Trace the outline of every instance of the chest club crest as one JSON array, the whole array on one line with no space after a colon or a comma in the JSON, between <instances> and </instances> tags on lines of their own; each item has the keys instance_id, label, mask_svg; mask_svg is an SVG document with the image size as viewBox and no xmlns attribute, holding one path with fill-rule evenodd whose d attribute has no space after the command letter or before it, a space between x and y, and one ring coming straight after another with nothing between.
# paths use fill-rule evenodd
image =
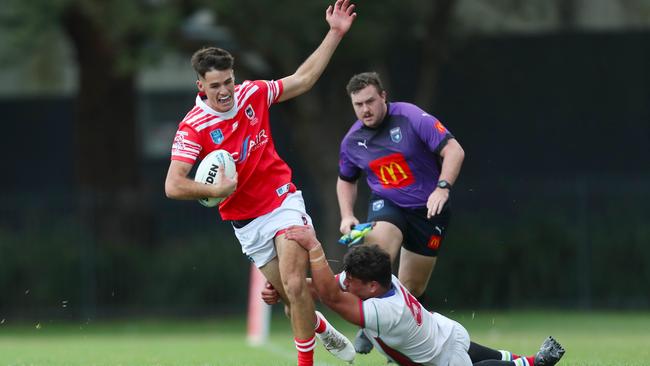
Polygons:
<instances>
[{"instance_id":1,"label":"chest club crest","mask_svg":"<svg viewBox=\"0 0 650 366\"><path fill-rule=\"evenodd\" d=\"M210 136L213 142L218 145L219 144L221 144L224 138L224 135L221 129L217 129L210 132Z\"/></svg>"},{"instance_id":2,"label":"chest club crest","mask_svg":"<svg viewBox=\"0 0 650 366\"><path fill-rule=\"evenodd\" d=\"M400 127L397 127L390 129L390 136L391 140L395 143L399 143L402 139L402 134L401 129Z\"/></svg>"},{"instance_id":3,"label":"chest club crest","mask_svg":"<svg viewBox=\"0 0 650 366\"><path fill-rule=\"evenodd\" d=\"M259 120L258 119L255 114L255 112L252 106L249 103L245 109L245 113L246 117L250 120L250 125L254 125L258 123Z\"/></svg>"}]
</instances>

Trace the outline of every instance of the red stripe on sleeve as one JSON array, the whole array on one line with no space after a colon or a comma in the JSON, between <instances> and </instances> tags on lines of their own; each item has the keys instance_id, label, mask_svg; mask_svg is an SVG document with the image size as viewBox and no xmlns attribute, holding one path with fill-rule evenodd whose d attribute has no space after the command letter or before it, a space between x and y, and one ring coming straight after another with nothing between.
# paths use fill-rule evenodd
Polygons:
<instances>
[{"instance_id":1,"label":"red stripe on sleeve","mask_svg":"<svg viewBox=\"0 0 650 366\"><path fill-rule=\"evenodd\" d=\"M363 328L365 328L365 317L363 307L363 302L360 298L359 301L359 306L360 322L360 326Z\"/></svg>"}]
</instances>

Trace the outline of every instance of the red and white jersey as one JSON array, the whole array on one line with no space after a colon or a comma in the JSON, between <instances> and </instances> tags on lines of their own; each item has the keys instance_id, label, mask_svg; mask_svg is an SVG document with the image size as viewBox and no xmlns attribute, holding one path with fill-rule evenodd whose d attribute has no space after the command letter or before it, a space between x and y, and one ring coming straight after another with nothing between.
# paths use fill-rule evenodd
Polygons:
<instances>
[{"instance_id":1,"label":"red and white jersey","mask_svg":"<svg viewBox=\"0 0 650 366\"><path fill-rule=\"evenodd\" d=\"M447 341L452 335L452 331L456 322L440 314L428 312L404 287L396 277L392 275L392 288L381 297L368 298L360 303L363 331L367 337L379 351L401 365L435 365L435 359L439 356ZM345 271L339 277L340 284L343 282Z\"/></svg>"},{"instance_id":2,"label":"red and white jersey","mask_svg":"<svg viewBox=\"0 0 650 366\"><path fill-rule=\"evenodd\" d=\"M272 81L258 80L245 82L235 86L234 105L230 111L223 113L213 110L205 101L205 96L202 92L197 95L195 105L179 125L172 147L171 159L193 164L214 150L222 149L231 153L235 161L238 174L238 188L218 206L223 220L240 220L254 218L265 214L280 206L287 193L295 191L295 186L291 183L292 173L290 168L277 154L271 134L269 118L269 107L277 102L283 90L282 81Z\"/></svg>"}]
</instances>

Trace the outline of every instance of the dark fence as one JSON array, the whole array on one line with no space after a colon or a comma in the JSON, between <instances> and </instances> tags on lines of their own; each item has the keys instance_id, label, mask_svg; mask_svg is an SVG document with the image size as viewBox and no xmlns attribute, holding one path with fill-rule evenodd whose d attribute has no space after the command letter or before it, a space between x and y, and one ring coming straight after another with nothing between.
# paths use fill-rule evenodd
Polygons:
<instances>
[{"instance_id":1,"label":"dark fence","mask_svg":"<svg viewBox=\"0 0 650 366\"><path fill-rule=\"evenodd\" d=\"M650 58L648 33L612 35L577 35L475 40L456 50L444 70L433 112L454 132L468 154L460 180L453 192L454 219L429 288L434 307L459 308L546 306L581 308L647 308L650 303L650 172ZM248 265L228 225L219 221L216 214L192 202L174 202L164 198L163 184L168 158L143 155L141 164L149 211L154 245L104 241L91 235L79 210L79 192L74 190L70 100L65 98L24 98L0 100L5 138L3 143L4 169L0 199L0 315L79 317L124 314L194 314L206 312L243 311L247 290ZM142 95L142 124L150 126L158 121L177 119L192 102L192 92ZM396 90L392 95L409 99L408 90ZM322 214L308 202L315 220Z\"/></svg>"}]
</instances>

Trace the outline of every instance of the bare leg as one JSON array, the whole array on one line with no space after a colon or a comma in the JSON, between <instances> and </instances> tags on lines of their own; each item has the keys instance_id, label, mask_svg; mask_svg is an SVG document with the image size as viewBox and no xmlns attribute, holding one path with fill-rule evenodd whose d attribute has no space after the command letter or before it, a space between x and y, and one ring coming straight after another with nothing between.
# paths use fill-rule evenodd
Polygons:
<instances>
[{"instance_id":1,"label":"bare leg","mask_svg":"<svg viewBox=\"0 0 650 366\"><path fill-rule=\"evenodd\" d=\"M308 262L308 253L296 243L286 239L281 235L275 238L275 243L278 254L279 269L282 285L278 288L283 288L286 295L287 303L290 304L290 314L293 332L296 338L304 340L312 338L314 335L315 312L314 304L309 291L306 280L306 273Z\"/></svg>"},{"instance_id":2,"label":"bare leg","mask_svg":"<svg viewBox=\"0 0 650 366\"><path fill-rule=\"evenodd\" d=\"M398 277L400 281L414 296L419 297L425 292L431 275L436 264L437 257L433 257L421 255L402 248L401 251Z\"/></svg>"},{"instance_id":3,"label":"bare leg","mask_svg":"<svg viewBox=\"0 0 650 366\"><path fill-rule=\"evenodd\" d=\"M259 268L259 269L265 277L278 292L284 304L285 308L285 313L290 319L290 303L287 296L283 286L280 274L278 257L274 257L270 262Z\"/></svg>"},{"instance_id":4,"label":"bare leg","mask_svg":"<svg viewBox=\"0 0 650 366\"><path fill-rule=\"evenodd\" d=\"M375 244L389 253L392 263L396 260L398 254L402 244L403 236L399 228L393 224L385 221L377 221L375 227L367 235L364 240L364 244Z\"/></svg>"}]
</instances>

